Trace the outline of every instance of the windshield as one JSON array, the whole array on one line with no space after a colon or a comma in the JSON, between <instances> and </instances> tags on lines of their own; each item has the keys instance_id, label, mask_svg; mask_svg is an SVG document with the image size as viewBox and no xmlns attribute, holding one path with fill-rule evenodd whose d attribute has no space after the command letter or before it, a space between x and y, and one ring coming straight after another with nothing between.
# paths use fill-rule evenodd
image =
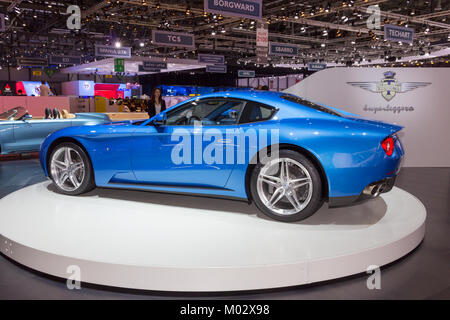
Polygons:
<instances>
[{"instance_id":1,"label":"windshield","mask_svg":"<svg viewBox=\"0 0 450 320\"><path fill-rule=\"evenodd\" d=\"M0 114L0 120L18 120L27 114L27 110L25 108L21 107L17 107Z\"/></svg>"}]
</instances>

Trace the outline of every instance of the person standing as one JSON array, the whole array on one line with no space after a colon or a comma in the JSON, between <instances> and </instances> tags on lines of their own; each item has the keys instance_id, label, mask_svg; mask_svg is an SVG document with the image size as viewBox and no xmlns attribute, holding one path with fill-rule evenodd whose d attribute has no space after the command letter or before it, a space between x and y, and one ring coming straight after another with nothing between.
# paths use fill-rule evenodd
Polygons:
<instances>
[{"instance_id":1,"label":"person standing","mask_svg":"<svg viewBox=\"0 0 450 320\"><path fill-rule=\"evenodd\" d=\"M162 90L157 87L153 89L152 95L149 102L147 111L149 116L149 118L151 118L161 112L166 110L166 105L165 101L162 97Z\"/></svg>"},{"instance_id":2,"label":"person standing","mask_svg":"<svg viewBox=\"0 0 450 320\"><path fill-rule=\"evenodd\" d=\"M49 96L51 91L50 92L50 88L46 85L44 81L42 81L42 83L39 87L39 92L40 96Z\"/></svg>"}]
</instances>

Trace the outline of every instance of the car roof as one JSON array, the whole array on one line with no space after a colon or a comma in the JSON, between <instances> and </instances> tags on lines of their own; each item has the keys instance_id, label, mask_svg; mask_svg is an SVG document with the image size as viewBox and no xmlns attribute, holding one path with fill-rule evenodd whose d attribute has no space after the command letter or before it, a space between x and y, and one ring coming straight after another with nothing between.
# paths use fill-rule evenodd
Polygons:
<instances>
[{"instance_id":1,"label":"car roof","mask_svg":"<svg viewBox=\"0 0 450 320\"><path fill-rule=\"evenodd\" d=\"M245 99L252 100L267 100L278 99L285 93L273 91L251 90L231 90L229 91L221 91L202 95L198 98L219 97L225 97Z\"/></svg>"}]
</instances>

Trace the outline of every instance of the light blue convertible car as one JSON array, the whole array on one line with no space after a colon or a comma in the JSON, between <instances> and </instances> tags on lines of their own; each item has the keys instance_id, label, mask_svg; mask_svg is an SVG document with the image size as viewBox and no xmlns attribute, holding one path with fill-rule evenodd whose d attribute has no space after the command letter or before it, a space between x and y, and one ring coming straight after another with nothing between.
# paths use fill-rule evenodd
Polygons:
<instances>
[{"instance_id":1,"label":"light blue convertible car","mask_svg":"<svg viewBox=\"0 0 450 320\"><path fill-rule=\"evenodd\" d=\"M0 114L0 154L13 154L35 152L39 151L42 141L51 133L60 129L68 127L87 125L96 125L110 122L109 117L105 114L96 113L66 114L55 118L39 119L32 119L25 108L21 107L17 107Z\"/></svg>"}]
</instances>

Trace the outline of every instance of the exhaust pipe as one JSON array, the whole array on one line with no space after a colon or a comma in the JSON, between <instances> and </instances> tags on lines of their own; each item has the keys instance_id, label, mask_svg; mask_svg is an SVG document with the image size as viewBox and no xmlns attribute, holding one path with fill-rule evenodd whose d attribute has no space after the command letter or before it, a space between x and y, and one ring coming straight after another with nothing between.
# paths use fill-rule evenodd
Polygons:
<instances>
[{"instance_id":1,"label":"exhaust pipe","mask_svg":"<svg viewBox=\"0 0 450 320\"><path fill-rule=\"evenodd\" d=\"M381 187L380 185L376 185L372 190L372 197L374 197L374 198L378 196L379 196L379 195L381 191Z\"/></svg>"},{"instance_id":2,"label":"exhaust pipe","mask_svg":"<svg viewBox=\"0 0 450 320\"><path fill-rule=\"evenodd\" d=\"M383 189L381 184L373 184L375 185L370 185L366 187L363 191L363 194L373 197L373 198L379 196L379 195Z\"/></svg>"}]
</instances>

